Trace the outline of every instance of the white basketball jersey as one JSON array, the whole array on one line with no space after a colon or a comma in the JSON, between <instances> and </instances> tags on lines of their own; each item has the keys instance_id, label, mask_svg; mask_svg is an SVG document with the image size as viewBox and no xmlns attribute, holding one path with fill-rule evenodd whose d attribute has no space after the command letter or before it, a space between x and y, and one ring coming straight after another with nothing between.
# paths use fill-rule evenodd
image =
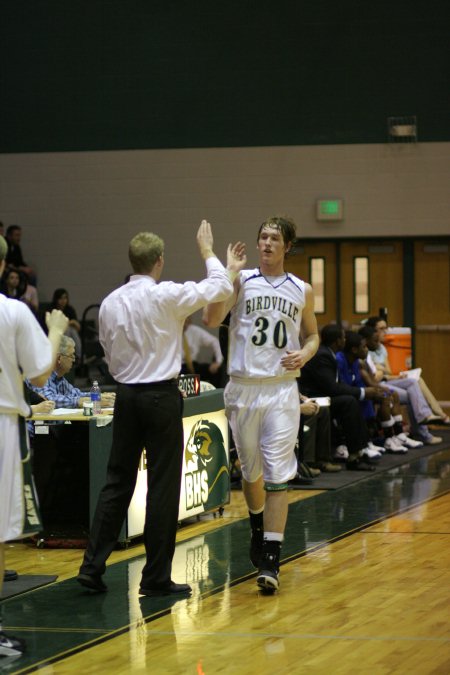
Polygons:
<instances>
[{"instance_id":1,"label":"white basketball jersey","mask_svg":"<svg viewBox=\"0 0 450 675\"><path fill-rule=\"evenodd\" d=\"M286 273L278 277L265 278L258 268L251 270L243 270L240 274L240 289L236 303L231 312L229 331L229 362L228 371L230 375L248 378L257 378L281 376L288 373L298 377L300 371L287 371L280 364L281 358L289 351L300 349L299 337L302 312L305 302L305 283L294 275Z\"/></svg>"}]
</instances>

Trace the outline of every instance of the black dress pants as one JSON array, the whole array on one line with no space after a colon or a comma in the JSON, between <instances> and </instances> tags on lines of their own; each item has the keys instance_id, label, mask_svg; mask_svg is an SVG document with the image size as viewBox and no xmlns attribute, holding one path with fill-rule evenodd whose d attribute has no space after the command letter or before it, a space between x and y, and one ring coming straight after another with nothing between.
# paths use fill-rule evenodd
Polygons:
<instances>
[{"instance_id":1,"label":"black dress pants","mask_svg":"<svg viewBox=\"0 0 450 675\"><path fill-rule=\"evenodd\" d=\"M117 392L114 414L113 438L105 485L100 493L88 543L80 573L97 576L104 573L106 561L115 546L135 488L140 459L144 446L147 454L147 476L148 484L144 533L144 541L147 560L142 572L142 587L149 588L164 585L170 581L177 529L183 452L182 398L175 380L160 383L133 385L120 384Z\"/></svg>"},{"instance_id":2,"label":"black dress pants","mask_svg":"<svg viewBox=\"0 0 450 675\"><path fill-rule=\"evenodd\" d=\"M366 446L369 440L369 436L367 426L362 414L360 404L353 396L347 395L339 395L331 398L330 411L331 417L336 420L341 427L343 431L349 455L355 455Z\"/></svg>"},{"instance_id":3,"label":"black dress pants","mask_svg":"<svg viewBox=\"0 0 450 675\"><path fill-rule=\"evenodd\" d=\"M328 407L321 407L315 415L301 415L299 438L299 445L303 460L308 463L327 462L332 461L330 439L330 415ZM304 426L308 426L308 431L304 432Z\"/></svg>"}]
</instances>

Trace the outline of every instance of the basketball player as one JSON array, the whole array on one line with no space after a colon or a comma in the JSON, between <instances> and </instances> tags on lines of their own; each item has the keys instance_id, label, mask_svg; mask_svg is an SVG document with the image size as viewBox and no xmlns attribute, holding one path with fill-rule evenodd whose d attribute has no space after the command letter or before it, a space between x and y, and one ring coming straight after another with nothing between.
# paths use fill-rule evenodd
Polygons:
<instances>
[{"instance_id":1,"label":"basketball player","mask_svg":"<svg viewBox=\"0 0 450 675\"><path fill-rule=\"evenodd\" d=\"M204 321L209 326L218 326L231 309L229 336L229 357L228 370L230 378L224 393L226 410L242 469L244 494L249 511L251 528L250 560L258 569L257 584L262 589L272 592L279 588L279 560L288 511L287 482L297 474L297 462L294 450L299 427L299 399L296 379L302 366L316 353L319 343L312 288L307 283L284 271L284 259L295 238L295 224L288 218L274 217L262 223L257 236L259 268L241 271L234 282L234 292L229 300L208 305L204 311Z\"/></svg>"},{"instance_id":2,"label":"basketball player","mask_svg":"<svg viewBox=\"0 0 450 675\"><path fill-rule=\"evenodd\" d=\"M24 418L30 415L30 408L24 397L23 381L25 377L38 386L42 386L50 375L61 337L67 328L68 320L58 309L46 314L46 322L49 330L48 339L26 303L0 295L0 325L1 329L0 350L0 596L4 577L4 556L5 542L37 532L41 528L30 469L30 456ZM2 629L0 614L0 670L7 665L8 656L15 660L25 651L25 641L5 633ZM8 248L5 239L0 235L0 277L3 272Z\"/></svg>"}]
</instances>

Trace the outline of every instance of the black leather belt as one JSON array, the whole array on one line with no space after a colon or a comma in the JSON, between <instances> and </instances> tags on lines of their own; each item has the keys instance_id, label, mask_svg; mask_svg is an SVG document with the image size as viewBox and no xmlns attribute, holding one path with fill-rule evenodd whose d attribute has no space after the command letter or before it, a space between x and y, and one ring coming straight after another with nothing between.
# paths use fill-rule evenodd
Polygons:
<instances>
[{"instance_id":1,"label":"black leather belt","mask_svg":"<svg viewBox=\"0 0 450 675\"><path fill-rule=\"evenodd\" d=\"M127 387L142 388L156 388L168 386L172 386L177 384L176 378L166 380L153 382L141 383L119 383Z\"/></svg>"}]
</instances>

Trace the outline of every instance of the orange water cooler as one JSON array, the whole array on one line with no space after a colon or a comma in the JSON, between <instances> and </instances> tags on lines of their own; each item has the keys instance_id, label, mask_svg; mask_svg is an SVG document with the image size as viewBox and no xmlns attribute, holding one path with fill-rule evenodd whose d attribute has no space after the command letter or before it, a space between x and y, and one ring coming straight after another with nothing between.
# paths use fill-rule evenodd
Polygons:
<instances>
[{"instance_id":1,"label":"orange water cooler","mask_svg":"<svg viewBox=\"0 0 450 675\"><path fill-rule=\"evenodd\" d=\"M389 360L393 374L397 374L412 367L412 354L411 329L407 327L392 327L387 330L384 340L384 345L387 349Z\"/></svg>"}]
</instances>

